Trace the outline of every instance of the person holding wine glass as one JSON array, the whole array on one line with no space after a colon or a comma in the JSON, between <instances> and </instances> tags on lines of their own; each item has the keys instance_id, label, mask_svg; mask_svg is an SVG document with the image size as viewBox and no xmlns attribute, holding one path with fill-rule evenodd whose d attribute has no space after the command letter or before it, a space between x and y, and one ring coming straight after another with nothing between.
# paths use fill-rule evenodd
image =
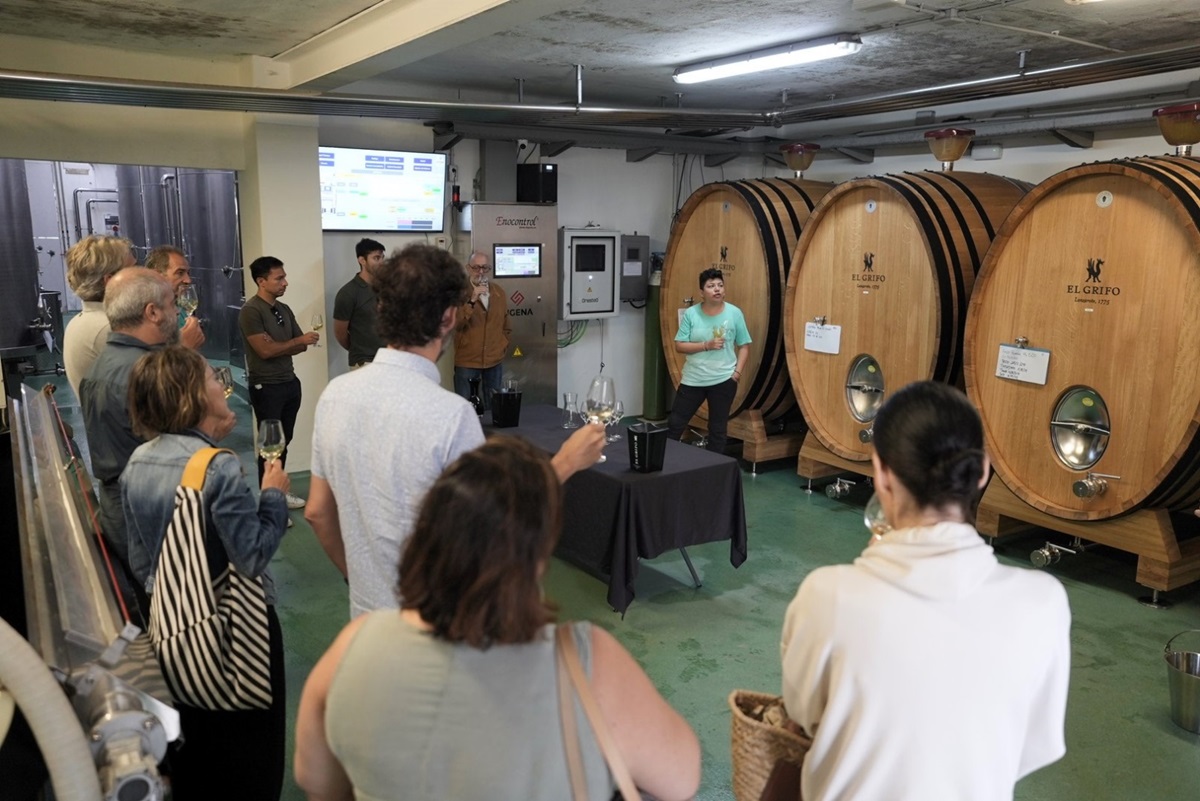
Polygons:
<instances>
[{"instance_id":1,"label":"person holding wine glass","mask_svg":"<svg viewBox=\"0 0 1200 801\"><path fill-rule=\"evenodd\" d=\"M287 441L291 442L302 399L301 383L294 371L292 357L317 344L321 336L315 331L303 333L291 308L279 300L287 291L288 283L283 261L271 256L263 256L250 263L250 274L257 287L257 293L246 300L239 314L239 325L245 346L250 402L257 420L277 419L282 421ZM303 508L306 500L288 493L289 509ZM279 459L282 465L286 465L287 447ZM259 475L263 476L264 460L259 457Z\"/></svg>"},{"instance_id":2,"label":"person holding wine glass","mask_svg":"<svg viewBox=\"0 0 1200 801\"><path fill-rule=\"evenodd\" d=\"M788 715L814 738L801 770L801 794L806 801L851 798L926 799L1011 799L1016 781L1065 754L1064 723L1070 664L1070 612L1063 586L1048 573L1002 565L974 527L975 512L990 470L979 416L960 389L930 381L907 385L887 399L875 418L871 463L882 515L869 514L872 537L854 564L820 567L807 575L787 611L781 640L783 696Z\"/></svg>"},{"instance_id":3,"label":"person holding wine glass","mask_svg":"<svg viewBox=\"0 0 1200 801\"><path fill-rule=\"evenodd\" d=\"M723 454L726 446L729 414L748 358L751 339L741 310L725 300L725 288L723 272L715 267L702 271L699 277L699 287L703 296L702 304L690 306L682 316L674 344L675 351L686 355L680 383L668 422L668 437L677 441L703 402L708 401L708 431L707 450Z\"/></svg>"},{"instance_id":4,"label":"person holding wine glass","mask_svg":"<svg viewBox=\"0 0 1200 801\"><path fill-rule=\"evenodd\" d=\"M455 392L465 398L470 398L470 379L481 379L482 385L481 399L485 410L491 408L492 394L501 390L503 363L511 338L511 322L507 312L507 300L505 291L500 285L489 280L491 268L488 253L478 250L472 252L466 266L470 282L470 294L467 300L459 306L455 333L454 380Z\"/></svg>"},{"instance_id":5,"label":"person holding wine glass","mask_svg":"<svg viewBox=\"0 0 1200 801\"><path fill-rule=\"evenodd\" d=\"M274 606L275 590L268 566L285 533L288 519L286 496L290 483L279 459L267 460L258 498L250 491L238 455L228 451L217 454L208 465L202 491L207 553L213 577L231 563L244 577L262 577L268 608L272 705L267 710L213 711L176 703L187 744L171 754L174 798L180 801L191 799L231 798L247 801L278 801L283 782L286 701L281 630ZM127 526L131 567L147 592L154 592L154 576L165 532L175 508L175 493L189 459L199 450L216 446L233 428L236 421L215 370L195 351L175 345L148 353L133 366L129 381L129 411L135 430L148 440L134 451L120 479L121 501Z\"/></svg>"},{"instance_id":6,"label":"person holding wine glass","mask_svg":"<svg viewBox=\"0 0 1200 801\"><path fill-rule=\"evenodd\" d=\"M171 283L176 296L181 344L199 350L207 339L198 319L193 316L199 304L199 298L190 275L190 264L182 251L172 245L161 245L151 250L146 259L145 266L165 276Z\"/></svg>"}]
</instances>

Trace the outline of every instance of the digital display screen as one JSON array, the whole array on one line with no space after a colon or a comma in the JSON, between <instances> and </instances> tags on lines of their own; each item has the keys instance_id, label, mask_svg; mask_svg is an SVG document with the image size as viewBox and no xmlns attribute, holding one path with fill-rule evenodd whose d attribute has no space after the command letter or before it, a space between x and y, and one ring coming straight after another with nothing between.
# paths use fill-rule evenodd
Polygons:
<instances>
[{"instance_id":1,"label":"digital display screen","mask_svg":"<svg viewBox=\"0 0 1200 801\"><path fill-rule=\"evenodd\" d=\"M606 268L606 244L598 244L576 243L574 247L574 272L604 272Z\"/></svg>"},{"instance_id":2,"label":"digital display screen","mask_svg":"<svg viewBox=\"0 0 1200 801\"><path fill-rule=\"evenodd\" d=\"M494 245L493 264L493 272L496 278L513 277L541 277L541 244L506 245Z\"/></svg>"},{"instance_id":3,"label":"digital display screen","mask_svg":"<svg viewBox=\"0 0 1200 801\"><path fill-rule=\"evenodd\" d=\"M336 231L408 232L440 232L444 230L446 154L438 153L320 147L318 157L323 230Z\"/></svg>"}]
</instances>

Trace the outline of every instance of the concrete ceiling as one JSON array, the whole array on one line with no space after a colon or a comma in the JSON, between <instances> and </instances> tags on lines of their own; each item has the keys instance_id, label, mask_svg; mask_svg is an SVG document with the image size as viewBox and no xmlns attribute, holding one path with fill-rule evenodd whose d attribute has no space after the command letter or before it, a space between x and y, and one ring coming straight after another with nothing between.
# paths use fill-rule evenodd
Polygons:
<instances>
[{"instance_id":1,"label":"concrete ceiling","mask_svg":"<svg viewBox=\"0 0 1200 801\"><path fill-rule=\"evenodd\" d=\"M769 114L775 126L976 99L994 101L1031 91L1150 75L1135 91L1134 101L1181 100L1200 85L1200 0L931 0L590 0L388 0L370 5L359 0L270 0L258 4L221 0L121 0L6 0L0 7L0 30L35 39L114 47L128 52L182 54L210 58L260 57L270 63L294 65L293 76L281 89L471 103L517 103L519 78L524 103L574 107L578 89L575 65L582 65L583 105L731 111L727 128L715 112L705 134L751 129L736 114ZM670 74L684 64L837 33L859 33L864 46L857 55L800 67L689 86L674 84ZM593 124L636 124L668 131L702 130L684 120L630 115ZM420 108L428 120L479 122L479 114ZM316 51L326 56L318 67L296 67ZM1059 93L1056 106L1071 105L1072 92ZM0 47L0 69L21 67L7 62ZM527 117L525 124L545 124L545 118ZM503 115L489 113L487 121L503 121ZM1148 59L1145 52L1170 52Z\"/></svg>"}]
</instances>

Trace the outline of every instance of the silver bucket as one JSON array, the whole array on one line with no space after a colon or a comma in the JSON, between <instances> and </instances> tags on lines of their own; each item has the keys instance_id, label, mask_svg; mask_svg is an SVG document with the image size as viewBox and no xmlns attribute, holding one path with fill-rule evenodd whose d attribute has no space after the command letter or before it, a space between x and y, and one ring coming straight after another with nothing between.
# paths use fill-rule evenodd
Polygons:
<instances>
[{"instance_id":1,"label":"silver bucket","mask_svg":"<svg viewBox=\"0 0 1200 801\"><path fill-rule=\"evenodd\" d=\"M1172 637L1164 648L1164 657L1167 664L1170 695L1170 712L1172 721L1177 725L1191 732L1200 734L1200 652L1173 649L1172 644L1177 638L1186 634L1200 635L1200 630L1187 630Z\"/></svg>"}]
</instances>

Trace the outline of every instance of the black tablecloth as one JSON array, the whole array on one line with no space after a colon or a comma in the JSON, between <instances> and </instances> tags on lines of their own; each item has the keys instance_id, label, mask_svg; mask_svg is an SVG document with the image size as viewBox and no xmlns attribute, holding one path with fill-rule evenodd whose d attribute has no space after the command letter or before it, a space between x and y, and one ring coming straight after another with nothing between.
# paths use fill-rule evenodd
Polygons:
<instances>
[{"instance_id":1,"label":"black tablecloth","mask_svg":"<svg viewBox=\"0 0 1200 801\"><path fill-rule=\"evenodd\" d=\"M623 439L606 447L607 462L577 473L566 484L563 535L555 554L609 583L608 602L622 614L633 600L639 558L654 558L669 550L701 543L730 540L730 562L736 568L748 557L741 470L735 459L668 440L662 472L640 473L629 469L628 434L623 432ZM553 454L573 431L561 428L561 411L551 406L538 405L522 408L519 427L487 428L488 434L516 435Z\"/></svg>"}]
</instances>

